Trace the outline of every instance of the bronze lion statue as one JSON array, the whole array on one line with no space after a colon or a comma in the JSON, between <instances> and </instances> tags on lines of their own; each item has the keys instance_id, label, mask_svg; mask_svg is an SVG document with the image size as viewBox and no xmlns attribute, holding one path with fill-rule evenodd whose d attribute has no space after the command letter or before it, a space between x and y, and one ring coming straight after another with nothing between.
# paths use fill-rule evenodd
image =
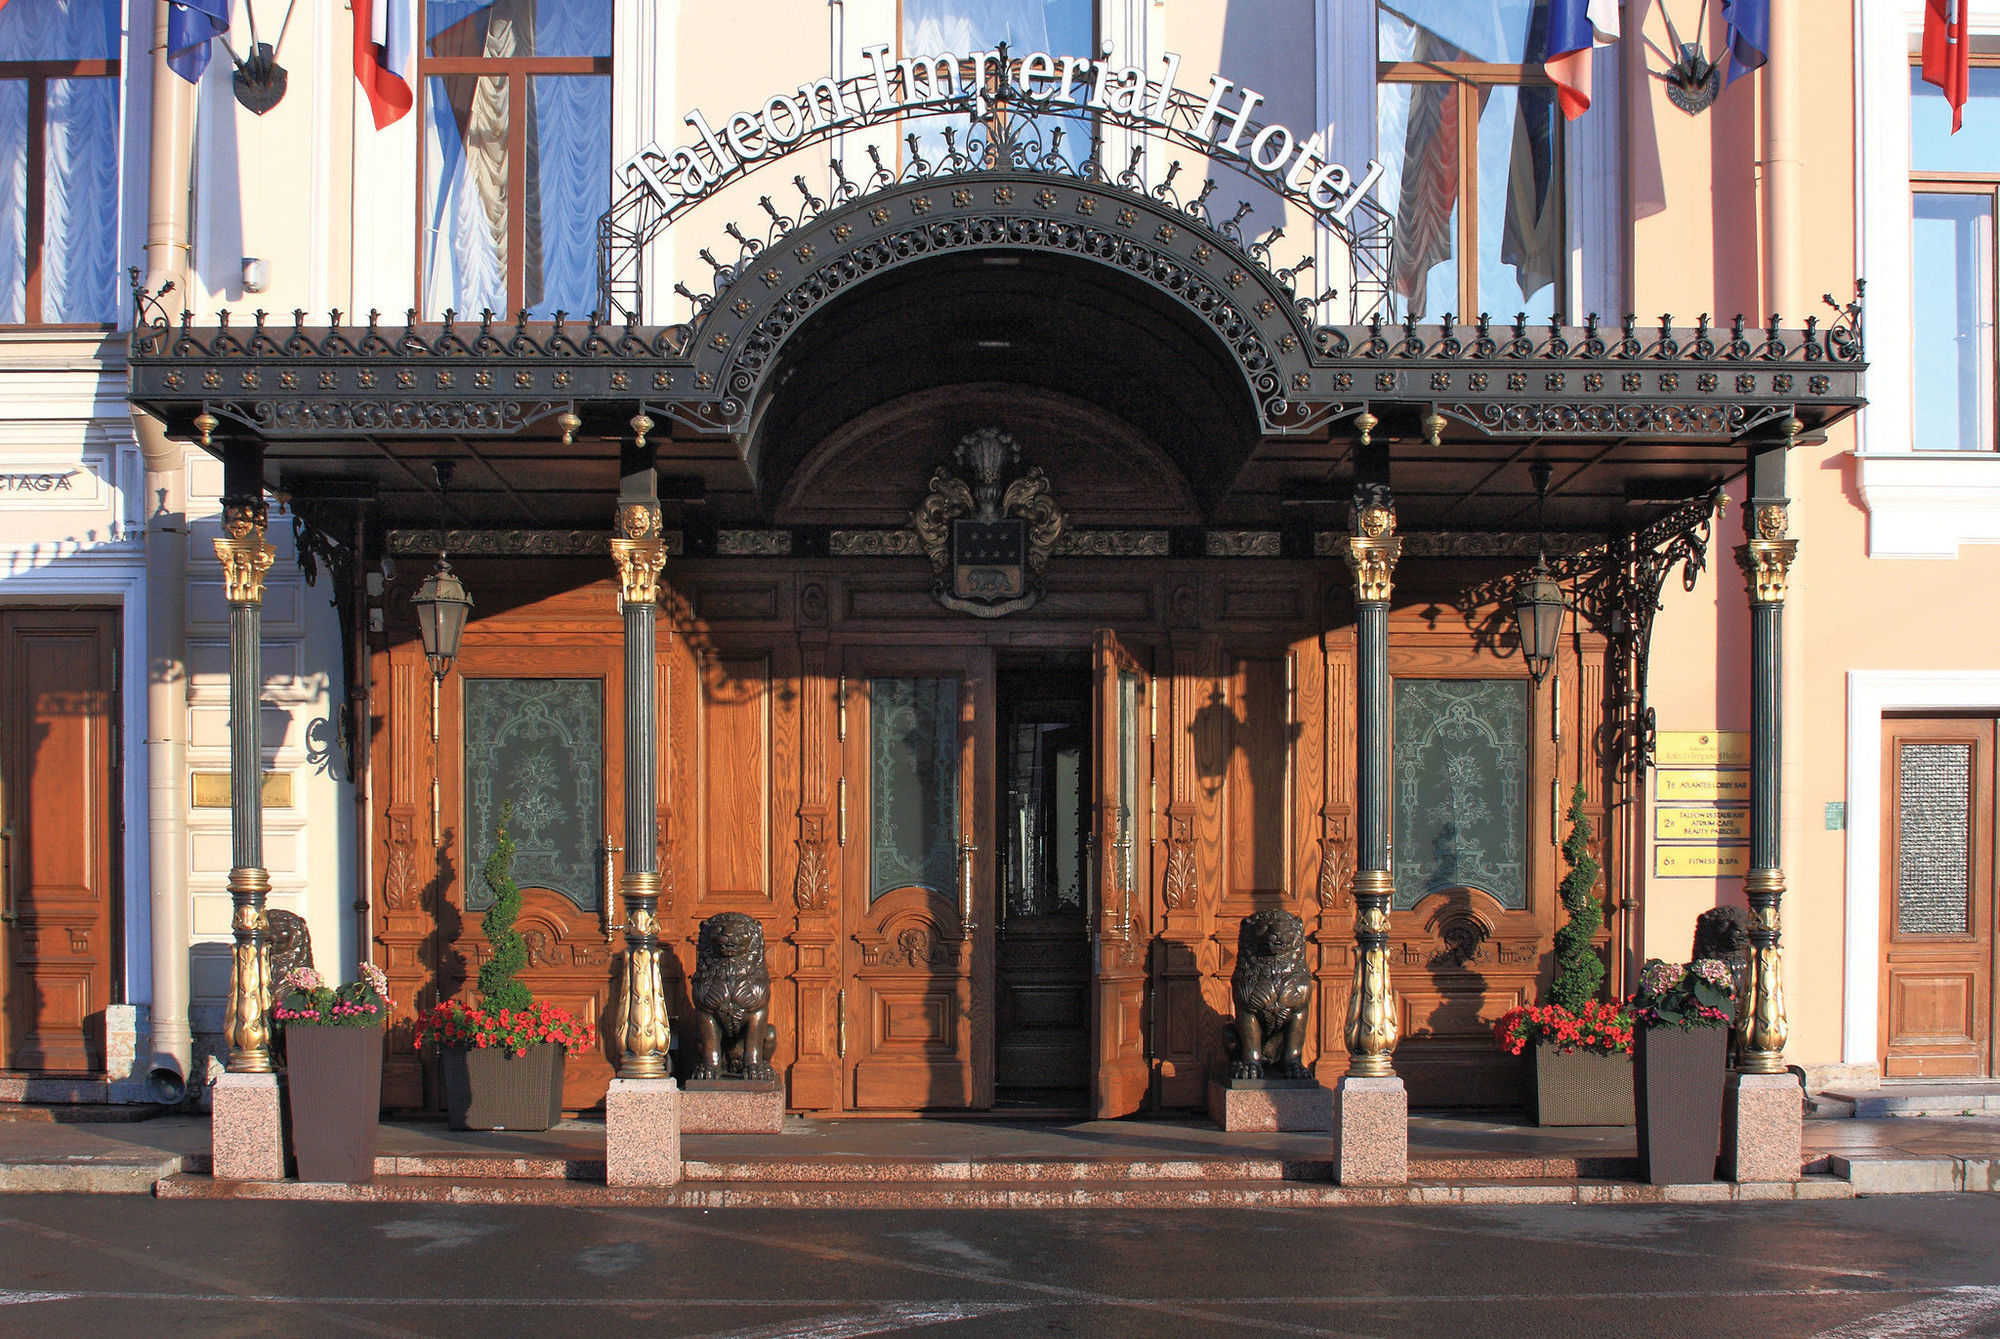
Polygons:
<instances>
[{"instance_id":1,"label":"bronze lion statue","mask_svg":"<svg viewBox=\"0 0 2000 1339\"><path fill-rule=\"evenodd\" d=\"M761 1080L775 1077L770 1061L776 1042L775 1028L768 1022L770 979L766 963L764 930L758 919L740 912L721 912L701 922L691 993L699 1036L699 1051L688 1077L692 1080L731 1078Z\"/></svg>"},{"instance_id":2,"label":"bronze lion statue","mask_svg":"<svg viewBox=\"0 0 2000 1339\"><path fill-rule=\"evenodd\" d=\"M1299 915L1270 908L1245 917L1240 925L1238 953L1230 984L1237 1016L1229 1034L1232 1079L1282 1078L1301 1079L1312 1077L1303 1057L1312 985L1305 959L1305 927Z\"/></svg>"}]
</instances>

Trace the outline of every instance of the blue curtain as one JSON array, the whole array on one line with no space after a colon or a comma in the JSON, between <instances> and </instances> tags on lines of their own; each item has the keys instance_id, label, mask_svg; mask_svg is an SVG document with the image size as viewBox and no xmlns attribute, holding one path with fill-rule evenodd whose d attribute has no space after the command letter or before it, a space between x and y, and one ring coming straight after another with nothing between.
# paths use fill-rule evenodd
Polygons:
<instances>
[{"instance_id":1,"label":"blue curtain","mask_svg":"<svg viewBox=\"0 0 2000 1339\"><path fill-rule=\"evenodd\" d=\"M610 78L602 76L534 76L531 86L535 195L529 202L531 239L539 242L539 266L529 265L527 301L534 314L548 317L559 308L574 315L593 311L597 300L596 224L610 202Z\"/></svg>"},{"instance_id":2,"label":"blue curtain","mask_svg":"<svg viewBox=\"0 0 2000 1339\"><path fill-rule=\"evenodd\" d=\"M118 95L115 78L50 79L47 86L42 319L49 322L115 323L117 319L117 195L116 144Z\"/></svg>"},{"instance_id":3,"label":"blue curtain","mask_svg":"<svg viewBox=\"0 0 2000 1339\"><path fill-rule=\"evenodd\" d=\"M25 320L25 276L28 86L24 80L0 80L0 323L17 324Z\"/></svg>"},{"instance_id":4,"label":"blue curtain","mask_svg":"<svg viewBox=\"0 0 2000 1339\"><path fill-rule=\"evenodd\" d=\"M105 60L117 58L119 37L118 6L110 0L23 0L0 8L0 61L45 60Z\"/></svg>"}]
</instances>

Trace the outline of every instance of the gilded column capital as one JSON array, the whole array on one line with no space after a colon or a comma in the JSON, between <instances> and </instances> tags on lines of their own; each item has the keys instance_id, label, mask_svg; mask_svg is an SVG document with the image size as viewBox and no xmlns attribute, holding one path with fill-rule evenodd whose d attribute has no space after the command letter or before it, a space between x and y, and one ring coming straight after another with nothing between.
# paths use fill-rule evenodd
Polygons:
<instances>
[{"instance_id":1,"label":"gilded column capital","mask_svg":"<svg viewBox=\"0 0 2000 1339\"><path fill-rule=\"evenodd\" d=\"M660 579L664 566L666 553L663 541L657 538L636 540L614 538L611 542L612 555L618 567L620 592L626 604L650 604L658 602Z\"/></svg>"},{"instance_id":2,"label":"gilded column capital","mask_svg":"<svg viewBox=\"0 0 2000 1339\"><path fill-rule=\"evenodd\" d=\"M1788 538L1788 513L1786 507L1777 503L1768 503L1755 508L1749 520L1752 535L1736 551L1737 560L1744 572L1752 603L1763 604L1782 603L1786 598L1789 570L1796 556L1799 541Z\"/></svg>"},{"instance_id":3,"label":"gilded column capital","mask_svg":"<svg viewBox=\"0 0 2000 1339\"><path fill-rule=\"evenodd\" d=\"M1356 508L1354 524L1355 534L1348 538L1346 558L1355 578L1357 601L1386 601L1391 597L1393 572L1400 555L1402 539L1394 533L1396 523L1393 507L1379 501L1371 501Z\"/></svg>"},{"instance_id":4,"label":"gilded column capital","mask_svg":"<svg viewBox=\"0 0 2000 1339\"><path fill-rule=\"evenodd\" d=\"M265 542L266 526L266 506L260 501L253 503L234 503L226 506L224 512L224 535L214 540L214 551L223 568L226 598L230 603L260 603L263 595L263 578L275 559L275 550Z\"/></svg>"}]
</instances>

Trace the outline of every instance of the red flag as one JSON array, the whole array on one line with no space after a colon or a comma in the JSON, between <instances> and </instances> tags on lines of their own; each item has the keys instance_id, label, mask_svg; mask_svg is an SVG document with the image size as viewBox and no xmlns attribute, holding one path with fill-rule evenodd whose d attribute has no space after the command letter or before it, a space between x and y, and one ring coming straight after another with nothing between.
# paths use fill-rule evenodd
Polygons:
<instances>
[{"instance_id":1,"label":"red flag","mask_svg":"<svg viewBox=\"0 0 2000 1339\"><path fill-rule=\"evenodd\" d=\"M409 67L406 0L352 0L355 75L368 99L378 131L409 113L414 99L406 77Z\"/></svg>"},{"instance_id":2,"label":"red flag","mask_svg":"<svg viewBox=\"0 0 2000 1339\"><path fill-rule=\"evenodd\" d=\"M1927 0L1922 43L1922 79L1940 88L1953 110L1952 134L1962 127L1963 108L1969 89L1969 47L1965 0L1931 0Z\"/></svg>"}]
</instances>

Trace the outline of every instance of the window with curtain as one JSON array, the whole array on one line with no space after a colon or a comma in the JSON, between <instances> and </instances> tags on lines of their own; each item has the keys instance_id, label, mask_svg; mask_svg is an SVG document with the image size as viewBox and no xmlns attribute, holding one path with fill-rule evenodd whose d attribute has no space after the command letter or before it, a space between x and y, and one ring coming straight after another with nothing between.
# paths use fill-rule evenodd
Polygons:
<instances>
[{"instance_id":1,"label":"window with curtain","mask_svg":"<svg viewBox=\"0 0 2000 1339\"><path fill-rule=\"evenodd\" d=\"M610 203L611 58L612 0L425 0L420 75L423 92L425 237L422 284L424 310L435 317L448 308L470 316L486 308L508 315L525 307L532 317L547 319L558 309L581 316L597 306L596 224Z\"/></svg>"},{"instance_id":2,"label":"window with curtain","mask_svg":"<svg viewBox=\"0 0 2000 1339\"><path fill-rule=\"evenodd\" d=\"M1378 6L1378 157L1385 169L1377 197L1395 220L1391 289L1400 309L1429 322L1450 311L1463 321L1488 312L1496 321L1525 311L1539 318L1563 311L1566 245L1563 206L1563 117L1540 60L1545 44L1547 0L1381 0Z\"/></svg>"},{"instance_id":3,"label":"window with curtain","mask_svg":"<svg viewBox=\"0 0 2000 1339\"><path fill-rule=\"evenodd\" d=\"M1960 133L1951 134L1952 113L1940 90L1911 69L1911 120L1914 402L1913 447L1922 450L1992 450L1995 444L1995 197L2000 189L2000 65L1974 65Z\"/></svg>"},{"instance_id":4,"label":"window with curtain","mask_svg":"<svg viewBox=\"0 0 2000 1339\"><path fill-rule=\"evenodd\" d=\"M1095 51L1095 6L1092 0L901 0L900 55L910 57L951 52L962 56L992 50L1005 41L1015 61L1035 50L1057 55L1089 55ZM1064 126L1063 158L1074 166L1088 158L1091 147L1081 129L1087 123L1071 118L1048 118L1047 127ZM926 118L916 127L922 154L934 161L945 153L944 118ZM963 151L970 122L962 119L954 126L959 148ZM1043 130L1043 143L1048 144L1048 130Z\"/></svg>"},{"instance_id":5,"label":"window with curtain","mask_svg":"<svg viewBox=\"0 0 2000 1339\"><path fill-rule=\"evenodd\" d=\"M34 0L0 7L0 324L115 324L118 318L117 167L119 11L111 0Z\"/></svg>"}]
</instances>

